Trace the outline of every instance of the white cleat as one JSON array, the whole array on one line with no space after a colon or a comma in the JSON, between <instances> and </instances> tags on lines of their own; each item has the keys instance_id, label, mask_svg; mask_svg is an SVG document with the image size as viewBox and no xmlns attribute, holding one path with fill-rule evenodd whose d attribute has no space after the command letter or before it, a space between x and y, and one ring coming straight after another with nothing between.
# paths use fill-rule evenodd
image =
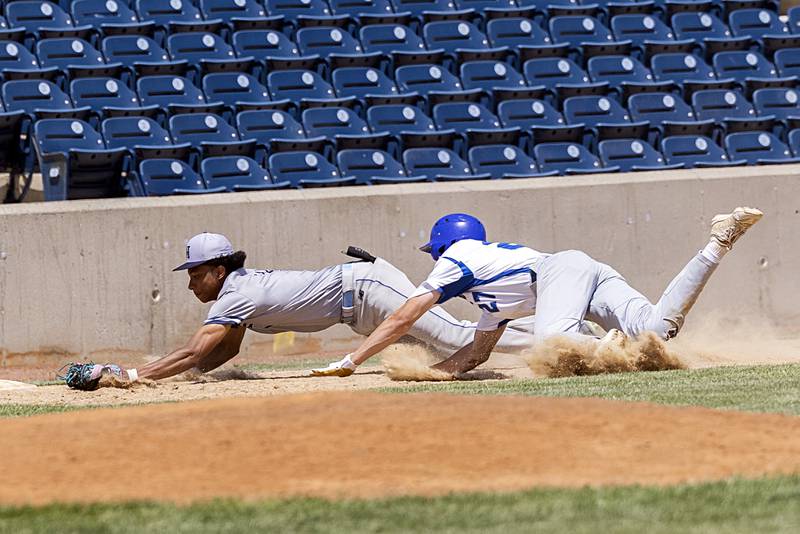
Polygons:
<instances>
[{"instance_id":1,"label":"white cleat","mask_svg":"<svg viewBox=\"0 0 800 534\"><path fill-rule=\"evenodd\" d=\"M711 222L711 238L716 241L719 245L729 250L731 249L736 240L740 238L746 231L763 217L763 213L759 209L744 207L737 207L732 213L716 215Z\"/></svg>"},{"instance_id":2,"label":"white cleat","mask_svg":"<svg viewBox=\"0 0 800 534\"><path fill-rule=\"evenodd\" d=\"M624 351L628 346L630 342L630 338L623 332L617 329L612 328L599 340L595 350L597 352L609 350L615 352Z\"/></svg>"}]
</instances>

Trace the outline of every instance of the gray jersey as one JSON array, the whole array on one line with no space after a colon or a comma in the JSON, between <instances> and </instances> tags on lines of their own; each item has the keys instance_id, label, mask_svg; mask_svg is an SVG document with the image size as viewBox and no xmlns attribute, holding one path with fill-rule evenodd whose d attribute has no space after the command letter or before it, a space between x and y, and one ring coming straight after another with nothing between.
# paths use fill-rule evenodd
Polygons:
<instances>
[{"instance_id":1,"label":"gray jersey","mask_svg":"<svg viewBox=\"0 0 800 534\"><path fill-rule=\"evenodd\" d=\"M320 331L341 321L342 311L342 269L340 264L317 271L289 271L240 269L230 274L225 281L216 302L211 306L205 324L220 324L243 325L257 332L272 334L289 331L304 332Z\"/></svg>"}]
</instances>

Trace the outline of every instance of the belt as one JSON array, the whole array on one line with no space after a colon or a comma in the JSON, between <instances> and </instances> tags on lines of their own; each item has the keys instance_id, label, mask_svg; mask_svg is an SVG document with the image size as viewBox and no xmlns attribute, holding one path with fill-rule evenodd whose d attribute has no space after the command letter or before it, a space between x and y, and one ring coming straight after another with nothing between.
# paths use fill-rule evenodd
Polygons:
<instances>
[{"instance_id":1,"label":"belt","mask_svg":"<svg viewBox=\"0 0 800 534\"><path fill-rule=\"evenodd\" d=\"M343 292L342 305L342 315L341 322L349 324L353 322L354 316L354 280L353 263L342 264L342 288Z\"/></svg>"}]
</instances>

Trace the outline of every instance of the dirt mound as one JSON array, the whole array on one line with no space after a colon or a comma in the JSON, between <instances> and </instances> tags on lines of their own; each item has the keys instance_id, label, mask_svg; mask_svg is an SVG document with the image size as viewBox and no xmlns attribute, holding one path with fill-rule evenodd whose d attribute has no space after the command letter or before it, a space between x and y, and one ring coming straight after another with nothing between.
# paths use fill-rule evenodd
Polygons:
<instances>
[{"instance_id":1,"label":"dirt mound","mask_svg":"<svg viewBox=\"0 0 800 534\"><path fill-rule=\"evenodd\" d=\"M587 399L437 395L387 395L363 393L323 393L92 410L0 421L0 448L3 452L3 482L0 486L0 504L112 501L139 499L182 503L219 497L257 498L310 495L332 498L443 494L454 491L505 491L541 485L569 487L612 484L665 484L743 476L800 472L800 418Z\"/></svg>"}]
</instances>

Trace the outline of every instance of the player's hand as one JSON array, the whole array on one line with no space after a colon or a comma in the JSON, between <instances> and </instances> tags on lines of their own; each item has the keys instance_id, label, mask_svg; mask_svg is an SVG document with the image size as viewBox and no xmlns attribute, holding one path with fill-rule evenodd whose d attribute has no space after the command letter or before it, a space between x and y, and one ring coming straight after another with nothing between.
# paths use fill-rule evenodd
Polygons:
<instances>
[{"instance_id":1,"label":"player's hand","mask_svg":"<svg viewBox=\"0 0 800 534\"><path fill-rule=\"evenodd\" d=\"M331 376L346 377L352 375L357 367L350 359L350 355L349 354L339 361L330 363L329 365L323 368L311 369L312 376Z\"/></svg>"}]
</instances>

